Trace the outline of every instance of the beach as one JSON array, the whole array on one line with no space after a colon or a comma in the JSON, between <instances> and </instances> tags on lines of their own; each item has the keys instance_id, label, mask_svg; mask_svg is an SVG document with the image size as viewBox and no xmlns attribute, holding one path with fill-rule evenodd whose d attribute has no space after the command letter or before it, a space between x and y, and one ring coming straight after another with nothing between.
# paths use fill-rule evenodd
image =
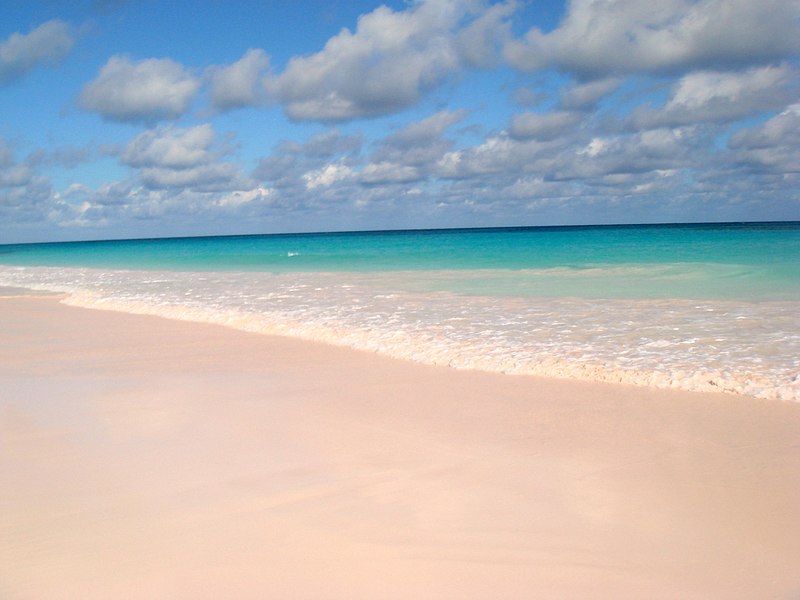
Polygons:
<instances>
[{"instance_id":1,"label":"beach","mask_svg":"<svg viewBox=\"0 0 800 600\"><path fill-rule=\"evenodd\" d=\"M4 2L0 24L0 344L0 600L563 600L800 600L800 0L682 0L655 4L646 0L409 0L341 2Z\"/></svg>"},{"instance_id":2,"label":"beach","mask_svg":"<svg viewBox=\"0 0 800 600\"><path fill-rule=\"evenodd\" d=\"M0 246L0 285L63 294L70 305L222 325L250 332L322 342L416 362L464 369L704 392L722 391L766 399L800 401L800 223L697 224L394 231L118 240Z\"/></svg>"},{"instance_id":3,"label":"beach","mask_svg":"<svg viewBox=\"0 0 800 600\"><path fill-rule=\"evenodd\" d=\"M800 594L800 404L731 394L703 393L450 369L296 339L255 334L213 325L66 306L55 298L7 291L0 306L0 597L11 600L33 598L531 598L793 598Z\"/></svg>"}]
</instances>

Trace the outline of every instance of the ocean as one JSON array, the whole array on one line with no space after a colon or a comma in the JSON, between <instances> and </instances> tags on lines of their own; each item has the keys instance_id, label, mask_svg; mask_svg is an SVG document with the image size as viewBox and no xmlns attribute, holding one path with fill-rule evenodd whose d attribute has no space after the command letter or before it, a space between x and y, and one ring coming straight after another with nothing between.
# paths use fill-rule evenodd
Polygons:
<instances>
[{"instance_id":1,"label":"ocean","mask_svg":"<svg viewBox=\"0 0 800 600\"><path fill-rule=\"evenodd\" d=\"M293 234L0 245L0 286L65 293L70 304L220 324L254 332L292 336L366 350L415 361L454 367L704 391L724 391L771 399L800 400L800 222L540 227Z\"/></svg>"}]
</instances>

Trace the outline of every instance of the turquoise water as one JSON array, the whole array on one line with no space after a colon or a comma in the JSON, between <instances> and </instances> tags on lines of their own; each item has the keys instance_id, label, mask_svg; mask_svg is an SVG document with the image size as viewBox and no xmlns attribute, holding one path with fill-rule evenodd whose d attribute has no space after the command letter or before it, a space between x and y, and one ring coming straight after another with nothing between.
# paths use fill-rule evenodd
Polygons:
<instances>
[{"instance_id":1,"label":"turquoise water","mask_svg":"<svg viewBox=\"0 0 800 600\"><path fill-rule=\"evenodd\" d=\"M800 283L800 223L723 224L522 228L302 234L110 241L0 246L0 264L184 271L261 271L277 273L308 272L358 272L419 271L417 280L409 283L417 289L448 290L471 294L651 298L798 298ZM425 272L453 271L450 277L426 277ZM484 271L478 278L464 271Z\"/></svg>"},{"instance_id":2,"label":"turquoise water","mask_svg":"<svg viewBox=\"0 0 800 600\"><path fill-rule=\"evenodd\" d=\"M426 363L506 372L620 382L695 390L721 390L768 398L799 399L800 388L800 223L767 223L524 228L341 233L137 240L0 246L0 285L66 293L68 303L215 323L263 333L286 335L338 344Z\"/></svg>"}]
</instances>

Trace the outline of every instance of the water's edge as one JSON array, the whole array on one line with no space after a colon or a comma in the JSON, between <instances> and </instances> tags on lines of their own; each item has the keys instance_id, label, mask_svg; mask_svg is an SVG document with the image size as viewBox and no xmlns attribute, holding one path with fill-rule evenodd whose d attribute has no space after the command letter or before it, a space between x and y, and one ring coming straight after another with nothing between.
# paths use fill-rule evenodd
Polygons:
<instances>
[{"instance_id":1,"label":"water's edge","mask_svg":"<svg viewBox=\"0 0 800 600\"><path fill-rule=\"evenodd\" d=\"M644 300L522 299L465 298L446 293L414 293L380 290L330 274L283 276L263 273L250 290L242 281L251 282L255 274L217 274L217 278L188 276L183 280L174 273L140 273L136 280L130 272L110 272L82 269L83 285L76 285L77 275L63 269L52 270L73 283L35 281L47 268L17 270L28 275L29 281L13 281L7 270L0 284L65 294L64 303L69 305L220 325L250 332L285 336L357 349L421 363L512 374L530 375L706 392L724 392L771 399L800 400L797 361L791 362L795 346L800 347L800 335L777 339L764 326L788 319L786 329L791 330L797 323L790 318L797 304ZM730 342L733 327L748 327L751 346L736 347ZM770 347L782 348L784 363L766 364L760 356L771 357ZM754 347L761 354L748 366ZM598 325L598 314L607 320Z\"/></svg>"}]
</instances>

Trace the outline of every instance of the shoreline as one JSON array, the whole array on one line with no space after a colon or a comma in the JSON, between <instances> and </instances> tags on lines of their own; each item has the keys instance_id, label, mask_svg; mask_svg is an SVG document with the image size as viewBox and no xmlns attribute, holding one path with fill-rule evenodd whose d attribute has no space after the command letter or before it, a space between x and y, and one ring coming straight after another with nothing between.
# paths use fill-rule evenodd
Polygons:
<instances>
[{"instance_id":1,"label":"shoreline","mask_svg":"<svg viewBox=\"0 0 800 600\"><path fill-rule=\"evenodd\" d=\"M319 343L242 332L220 326L63 305L55 296L0 296L0 445L0 596L5 598L272 597L344 598L507 597L789 598L800 591L795 559L800 553L800 404L727 394L690 392L461 370L418 364Z\"/></svg>"},{"instance_id":2,"label":"shoreline","mask_svg":"<svg viewBox=\"0 0 800 600\"><path fill-rule=\"evenodd\" d=\"M81 286L50 281L51 286L31 284L42 293L61 294L65 305L224 326L246 332L287 337L367 352L426 365L446 365L455 369L593 382L617 383L671 390L733 394L749 397L800 402L800 382L796 377L794 308L783 302L697 301L686 299L597 300L566 298L558 307L549 301L507 307L514 319L506 322L500 307L481 308L481 303L461 305L462 298L440 297L438 303L409 296L395 302L394 295L366 288L351 292L360 285L356 280L316 282L307 278L273 281L268 273L266 281L241 281L236 273L217 273L211 281L187 279L188 273L155 274L138 275L126 271L122 281L96 272ZM302 289L323 283L332 289L318 306ZM140 291L163 278L176 277L160 291ZM235 301L220 289L239 289ZM777 344L781 352L765 351ZM608 316L598 320L598 312Z\"/></svg>"},{"instance_id":3,"label":"shoreline","mask_svg":"<svg viewBox=\"0 0 800 600\"><path fill-rule=\"evenodd\" d=\"M573 365L569 359L562 357L550 357L537 364L526 366L517 366L472 358L468 360L445 353L443 357L422 357L413 349L425 340L406 341L404 351L388 348L372 340L352 339L352 335L344 335L349 341L341 342L341 332L336 329L312 328L297 322L286 322L264 326L247 314L234 311L220 316L216 311L185 306L164 307L146 302L117 301L105 298L94 299L90 296L68 293L61 298L64 304L76 307L150 316L188 322L224 326L235 330L262 335L284 337L372 354L378 354L394 360L401 360L429 366L444 366L461 371L477 371L505 375L532 377L591 383L632 385L638 387L698 393L715 393L770 400L800 402L800 386L787 384L778 389L763 377L749 375L742 381L737 380L735 369L718 370L679 371L679 379L673 379L673 375L649 370L623 369L599 363ZM698 304L689 300L680 300L686 304Z\"/></svg>"}]
</instances>

